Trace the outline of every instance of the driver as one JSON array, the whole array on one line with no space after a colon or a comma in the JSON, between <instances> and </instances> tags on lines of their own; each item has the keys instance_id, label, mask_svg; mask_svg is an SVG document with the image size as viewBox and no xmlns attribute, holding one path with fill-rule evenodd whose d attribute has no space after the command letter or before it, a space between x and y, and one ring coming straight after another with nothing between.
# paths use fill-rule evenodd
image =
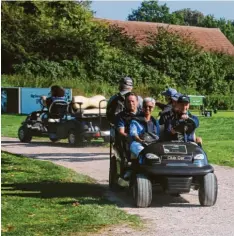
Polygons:
<instances>
[{"instance_id":1,"label":"driver","mask_svg":"<svg viewBox=\"0 0 234 236\"><path fill-rule=\"evenodd\" d=\"M137 118L132 120L130 124L130 136L132 140L130 147L130 150L137 158L139 154L144 148L143 144L146 142L145 138L147 134L153 139L156 140L158 139L160 130L159 127L157 120L154 119L152 115L151 115L154 109L155 105L155 100L152 98L148 97L143 100L143 110L142 119Z\"/></svg>"},{"instance_id":2,"label":"driver","mask_svg":"<svg viewBox=\"0 0 234 236\"><path fill-rule=\"evenodd\" d=\"M183 95L178 93L178 94L173 97L174 101L173 106L171 110L166 112L160 117L160 122L159 120L160 125L164 125L165 137L165 141L177 140L181 138L179 134L174 130L174 126L178 124L182 121L188 120L189 118L193 120L195 124L195 128L198 128L199 124L199 121L197 117L193 115L189 112L190 99L187 95ZM202 144L202 140L200 137L196 137L195 132L195 131L185 135L186 140Z\"/></svg>"},{"instance_id":3,"label":"driver","mask_svg":"<svg viewBox=\"0 0 234 236\"><path fill-rule=\"evenodd\" d=\"M42 96L41 98L44 106L46 106L49 110L50 105L56 100L61 100L65 101L65 91L61 86L55 85L51 87L51 96L49 97Z\"/></svg>"}]
</instances>

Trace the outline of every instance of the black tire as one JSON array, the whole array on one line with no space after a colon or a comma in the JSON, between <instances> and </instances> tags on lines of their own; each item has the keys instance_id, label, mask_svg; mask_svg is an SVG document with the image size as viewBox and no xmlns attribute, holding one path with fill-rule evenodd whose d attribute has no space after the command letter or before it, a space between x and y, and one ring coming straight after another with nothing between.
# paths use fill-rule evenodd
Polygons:
<instances>
[{"instance_id":1,"label":"black tire","mask_svg":"<svg viewBox=\"0 0 234 236\"><path fill-rule=\"evenodd\" d=\"M81 138L74 129L71 129L68 133L68 143L72 146L81 146L82 144L82 140Z\"/></svg>"},{"instance_id":2,"label":"black tire","mask_svg":"<svg viewBox=\"0 0 234 236\"><path fill-rule=\"evenodd\" d=\"M114 156L112 156L110 160L109 173L109 187L112 191L116 191L118 187L117 182L117 172L116 157Z\"/></svg>"},{"instance_id":3,"label":"black tire","mask_svg":"<svg viewBox=\"0 0 234 236\"><path fill-rule=\"evenodd\" d=\"M152 201L152 184L151 182L145 175L141 174L137 174L133 185L132 188L133 192L133 196L136 206L142 208L149 207Z\"/></svg>"},{"instance_id":4,"label":"black tire","mask_svg":"<svg viewBox=\"0 0 234 236\"><path fill-rule=\"evenodd\" d=\"M214 173L208 173L208 174L204 176L200 184L199 190L199 201L202 207L203 206L213 206L216 202L217 198L218 188L217 179Z\"/></svg>"},{"instance_id":5,"label":"black tire","mask_svg":"<svg viewBox=\"0 0 234 236\"><path fill-rule=\"evenodd\" d=\"M31 131L25 126L21 126L18 131L18 137L21 142L29 143L32 139Z\"/></svg>"}]
</instances>

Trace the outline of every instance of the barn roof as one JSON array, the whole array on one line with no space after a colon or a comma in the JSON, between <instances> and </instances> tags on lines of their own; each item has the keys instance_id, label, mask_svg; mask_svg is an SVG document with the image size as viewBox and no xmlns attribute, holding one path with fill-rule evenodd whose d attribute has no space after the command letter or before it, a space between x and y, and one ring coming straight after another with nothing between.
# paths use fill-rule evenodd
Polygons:
<instances>
[{"instance_id":1,"label":"barn roof","mask_svg":"<svg viewBox=\"0 0 234 236\"><path fill-rule=\"evenodd\" d=\"M166 27L169 31L181 33L182 35L187 34L200 46L206 51L217 51L232 55L234 56L234 47L230 41L224 35L219 28L209 28L189 26L172 25L161 23L154 23L134 21L122 21L118 20L100 19L96 19L98 20L106 22L112 25L115 25L124 29L128 35L135 37L136 41L141 45L146 44L148 35L150 33L157 33L158 27Z\"/></svg>"}]
</instances>

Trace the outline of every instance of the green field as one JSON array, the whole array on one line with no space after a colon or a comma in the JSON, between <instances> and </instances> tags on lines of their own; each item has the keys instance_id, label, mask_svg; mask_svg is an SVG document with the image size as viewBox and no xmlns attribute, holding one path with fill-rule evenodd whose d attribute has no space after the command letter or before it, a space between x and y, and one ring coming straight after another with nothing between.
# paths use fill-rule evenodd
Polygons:
<instances>
[{"instance_id":1,"label":"green field","mask_svg":"<svg viewBox=\"0 0 234 236\"><path fill-rule=\"evenodd\" d=\"M2 224L1 231L2 235L16 235L29 236L36 235L40 236L69 235L79 235L83 232L95 232L106 226L127 224L134 227L138 227L142 223L136 215L129 215L104 198L105 190L94 182L91 178L77 173L68 169L49 162L36 160L17 155L11 155L2 151L2 179L1 192L2 198L1 202Z\"/></svg>"},{"instance_id":2,"label":"green field","mask_svg":"<svg viewBox=\"0 0 234 236\"><path fill-rule=\"evenodd\" d=\"M208 119L208 117L199 117L200 121L200 126L196 132L197 136L201 136L203 140L203 147L206 152L211 163L222 165L226 165L234 167L234 111L226 112L219 112ZM25 116L15 115L2 115L2 136L17 137L17 131L19 127L21 122L25 119ZM159 112L154 112L155 116ZM195 114L197 112L192 112Z\"/></svg>"}]
</instances>

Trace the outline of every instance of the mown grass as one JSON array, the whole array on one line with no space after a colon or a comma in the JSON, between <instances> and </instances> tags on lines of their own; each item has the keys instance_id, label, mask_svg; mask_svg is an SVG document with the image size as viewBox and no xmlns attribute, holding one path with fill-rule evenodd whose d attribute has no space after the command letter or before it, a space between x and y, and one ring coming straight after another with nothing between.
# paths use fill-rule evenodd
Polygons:
<instances>
[{"instance_id":1,"label":"mown grass","mask_svg":"<svg viewBox=\"0 0 234 236\"><path fill-rule=\"evenodd\" d=\"M102 187L98 185L90 178L86 176L78 174L66 168L58 166L46 161L40 161L27 158L2 152L2 184L1 188L2 192L2 235L22 235L27 236L38 235L69 235L73 233L77 235L82 232L94 232L106 226L125 223L134 226L140 225L140 221L138 217L134 215L129 215L104 198L104 191Z\"/></svg>"},{"instance_id":2,"label":"mown grass","mask_svg":"<svg viewBox=\"0 0 234 236\"><path fill-rule=\"evenodd\" d=\"M211 163L222 165L226 165L234 167L234 111L228 112L219 112L211 117L210 118L206 117L199 117L200 121L200 127L197 129L196 134L202 137L203 141L203 147L206 152ZM20 125L20 122L25 119L25 116L13 115L7 115L3 114L2 117L2 136L17 137L17 131ZM159 111L155 111L154 114L156 117ZM194 114L199 114L195 112L191 112Z\"/></svg>"}]
</instances>

